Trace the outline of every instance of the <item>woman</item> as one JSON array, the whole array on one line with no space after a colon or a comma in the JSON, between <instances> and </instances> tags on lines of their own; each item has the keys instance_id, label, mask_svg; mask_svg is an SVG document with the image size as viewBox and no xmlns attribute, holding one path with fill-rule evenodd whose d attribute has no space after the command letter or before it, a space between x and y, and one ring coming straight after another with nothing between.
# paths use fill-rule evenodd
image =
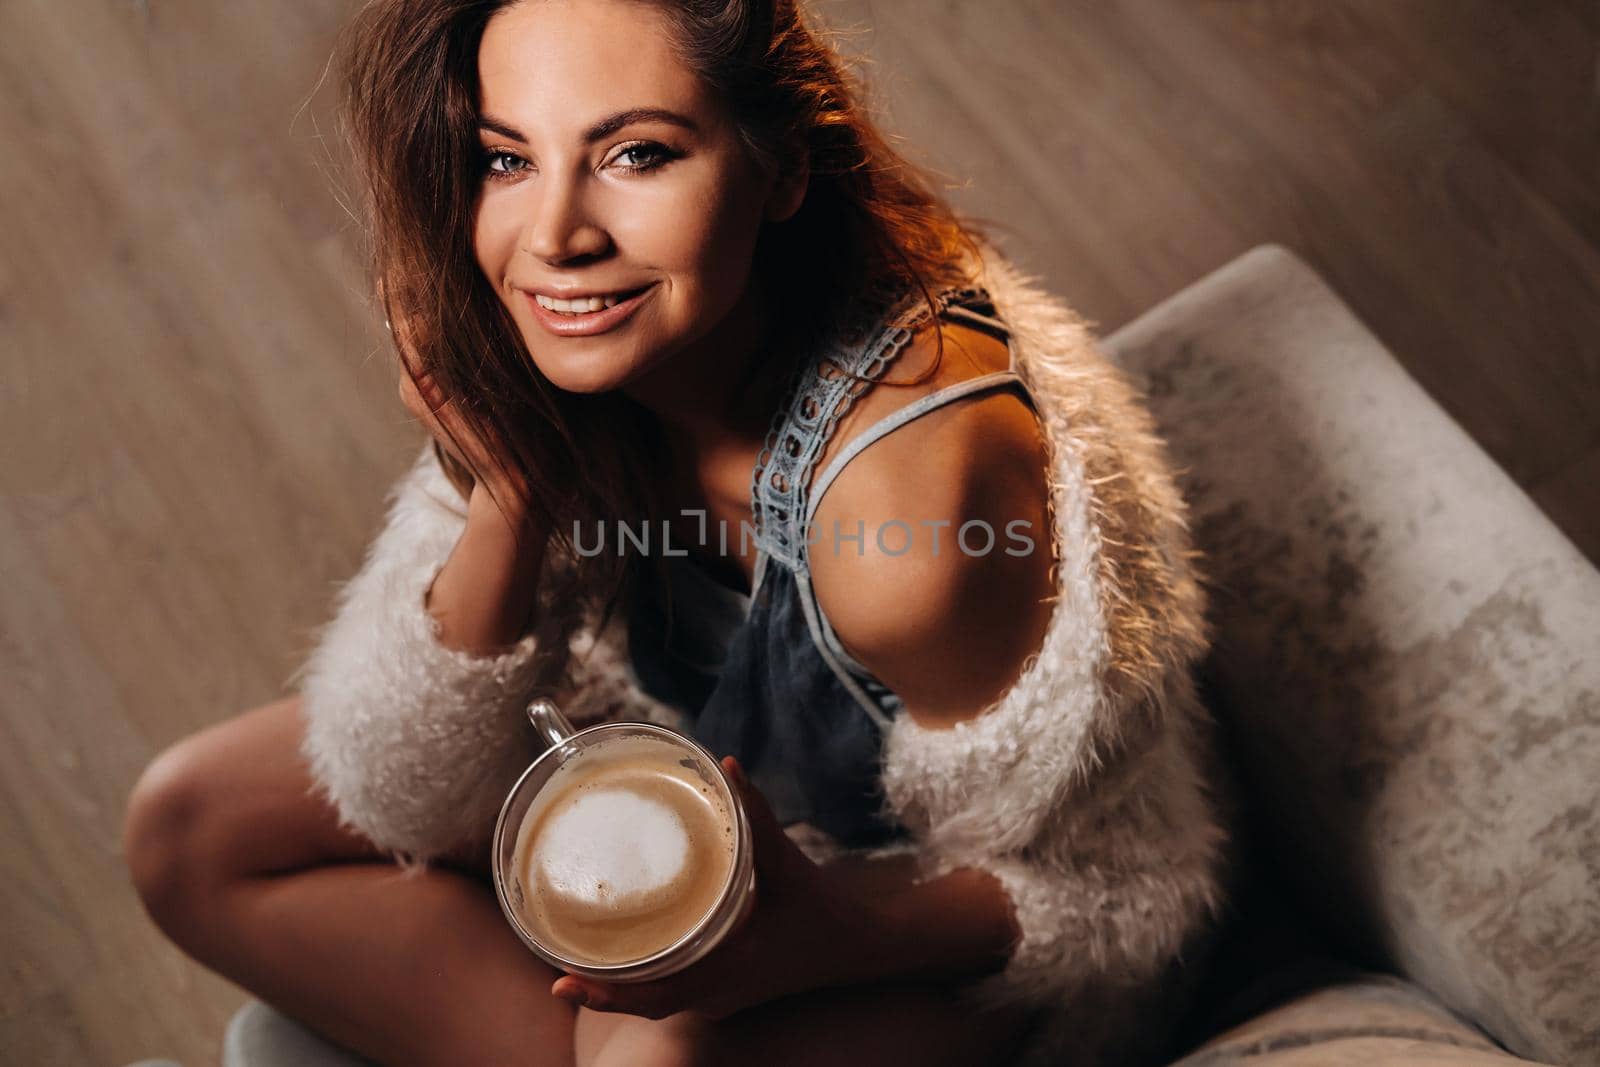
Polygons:
<instances>
[{"instance_id":1,"label":"woman","mask_svg":"<svg viewBox=\"0 0 1600 1067\"><path fill-rule=\"evenodd\" d=\"M354 140L369 194L378 285L400 352L401 395L431 439L393 493L387 522L297 677L301 694L213 727L161 754L134 790L125 833L131 874L154 919L193 957L349 1047L387 1064L772 1062L1119 1062L1156 1052L1219 901L1223 847L1193 666L1207 645L1202 598L1179 498L1145 412L1071 312L1002 260L973 223L957 218L873 130L836 58L788 0L377 0L354 20L344 51ZM487 839L504 792L537 751L520 711L534 690L553 691L575 722L644 717L683 727L727 759L756 824L757 908L732 938L690 969L656 982L618 986L560 975L526 952L500 916L488 883ZM657 533L657 552L625 551L618 526Z\"/></svg>"}]
</instances>

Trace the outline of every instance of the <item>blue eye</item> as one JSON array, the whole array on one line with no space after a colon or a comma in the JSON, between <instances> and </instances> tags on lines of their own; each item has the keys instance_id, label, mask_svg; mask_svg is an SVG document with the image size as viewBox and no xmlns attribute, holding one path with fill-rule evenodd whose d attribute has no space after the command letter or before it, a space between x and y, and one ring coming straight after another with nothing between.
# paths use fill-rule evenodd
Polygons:
<instances>
[{"instance_id":1,"label":"blue eye","mask_svg":"<svg viewBox=\"0 0 1600 1067\"><path fill-rule=\"evenodd\" d=\"M636 175L656 170L670 162L681 157L682 153L655 142L642 141L624 146L613 158L631 157L635 162L620 165L623 171ZM482 155L482 170L485 178L494 181L512 180L531 167L528 162L508 149L486 149Z\"/></svg>"},{"instance_id":2,"label":"blue eye","mask_svg":"<svg viewBox=\"0 0 1600 1067\"><path fill-rule=\"evenodd\" d=\"M513 169L506 169L496 166L497 162L504 160L508 161L512 164L521 164L525 166L525 162L513 154L503 150L488 150L483 155L483 164L486 176L493 180L505 180L515 176L519 173L521 168Z\"/></svg>"},{"instance_id":3,"label":"blue eye","mask_svg":"<svg viewBox=\"0 0 1600 1067\"><path fill-rule=\"evenodd\" d=\"M623 168L638 173L654 170L679 157L676 153L662 145L653 142L641 141L624 147L617 156L645 156L648 161Z\"/></svg>"}]
</instances>

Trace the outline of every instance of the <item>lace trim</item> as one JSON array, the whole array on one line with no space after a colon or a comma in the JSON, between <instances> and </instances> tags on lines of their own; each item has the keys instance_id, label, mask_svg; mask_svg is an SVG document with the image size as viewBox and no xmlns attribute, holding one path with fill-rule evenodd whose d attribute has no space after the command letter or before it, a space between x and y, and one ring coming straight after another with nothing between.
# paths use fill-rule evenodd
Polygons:
<instances>
[{"instance_id":1,"label":"lace trim","mask_svg":"<svg viewBox=\"0 0 1600 1067\"><path fill-rule=\"evenodd\" d=\"M760 548L770 557L794 569L806 559L806 531L794 529L805 513L805 499L812 472L835 426L857 397L885 371L922 324L954 303L991 299L983 285L952 286L936 293L932 310L920 292L910 292L884 306L875 304L848 325L837 341L828 343L821 358L801 360L756 461L751 484L751 512Z\"/></svg>"}]
</instances>

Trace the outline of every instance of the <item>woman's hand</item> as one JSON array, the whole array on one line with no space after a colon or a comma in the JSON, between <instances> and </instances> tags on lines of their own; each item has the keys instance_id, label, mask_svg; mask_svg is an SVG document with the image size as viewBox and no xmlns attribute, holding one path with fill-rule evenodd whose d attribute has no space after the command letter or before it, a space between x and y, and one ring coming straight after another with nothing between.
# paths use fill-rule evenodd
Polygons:
<instances>
[{"instance_id":1,"label":"woman's hand","mask_svg":"<svg viewBox=\"0 0 1600 1067\"><path fill-rule=\"evenodd\" d=\"M430 373L423 369L409 340L412 335L403 322L389 325L402 361L398 384L400 401L450 456L472 474L474 483L471 495L475 501L492 487L492 497L515 514L526 514L529 488L509 461L502 464L493 452L471 429L460 413L457 398L445 396Z\"/></svg>"},{"instance_id":2,"label":"woman's hand","mask_svg":"<svg viewBox=\"0 0 1600 1067\"><path fill-rule=\"evenodd\" d=\"M661 979L631 983L612 983L566 974L553 983L552 994L596 1010L622 1012L657 1019L688 1010L716 1020L753 1005L849 980L849 954L866 951L876 924L863 902L846 894L783 831L764 796L746 780L734 757L728 756L721 764L738 785L753 832L756 901L743 923L705 957L685 969Z\"/></svg>"}]
</instances>

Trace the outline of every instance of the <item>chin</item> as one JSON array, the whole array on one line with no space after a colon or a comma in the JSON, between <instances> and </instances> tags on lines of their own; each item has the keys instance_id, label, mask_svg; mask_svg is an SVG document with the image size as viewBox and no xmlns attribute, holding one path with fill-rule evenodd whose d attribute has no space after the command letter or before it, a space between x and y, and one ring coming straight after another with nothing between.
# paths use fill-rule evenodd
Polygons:
<instances>
[{"instance_id":1,"label":"chin","mask_svg":"<svg viewBox=\"0 0 1600 1067\"><path fill-rule=\"evenodd\" d=\"M564 392L576 394L601 394L615 389L622 383L617 379L608 375L604 376L591 374L553 374L544 375L552 385Z\"/></svg>"},{"instance_id":2,"label":"chin","mask_svg":"<svg viewBox=\"0 0 1600 1067\"><path fill-rule=\"evenodd\" d=\"M622 364L578 358L570 360L549 361L537 364L541 374L555 387L565 392L581 394L599 394L620 388L635 376L633 368Z\"/></svg>"}]
</instances>

